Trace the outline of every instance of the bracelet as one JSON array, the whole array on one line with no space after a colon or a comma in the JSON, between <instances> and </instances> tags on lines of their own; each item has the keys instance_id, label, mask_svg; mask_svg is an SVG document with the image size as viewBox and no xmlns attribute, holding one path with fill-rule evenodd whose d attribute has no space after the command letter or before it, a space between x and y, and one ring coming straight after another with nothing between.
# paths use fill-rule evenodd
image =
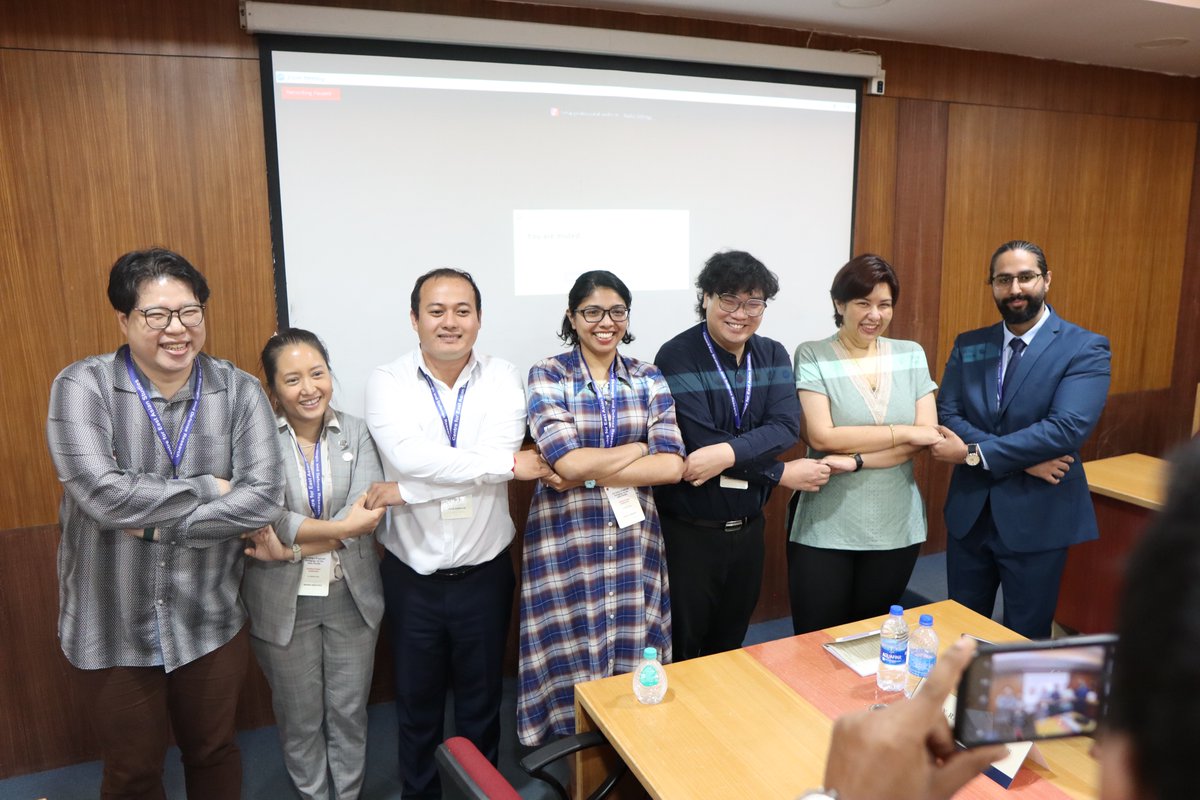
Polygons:
<instances>
[{"instance_id":1,"label":"bracelet","mask_svg":"<svg viewBox=\"0 0 1200 800\"><path fill-rule=\"evenodd\" d=\"M890 424L888 425L891 435L891 444L892 448L896 448L896 440L895 433L894 424Z\"/></svg>"},{"instance_id":2,"label":"bracelet","mask_svg":"<svg viewBox=\"0 0 1200 800\"><path fill-rule=\"evenodd\" d=\"M144 541L151 542L155 541L155 534L156 528L152 526L144 528L142 537Z\"/></svg>"}]
</instances>

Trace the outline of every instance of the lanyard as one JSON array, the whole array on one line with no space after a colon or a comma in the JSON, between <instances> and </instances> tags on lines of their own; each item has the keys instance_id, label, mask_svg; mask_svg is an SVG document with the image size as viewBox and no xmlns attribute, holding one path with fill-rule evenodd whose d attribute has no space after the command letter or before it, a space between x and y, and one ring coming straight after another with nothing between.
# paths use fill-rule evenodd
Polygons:
<instances>
[{"instance_id":1,"label":"lanyard","mask_svg":"<svg viewBox=\"0 0 1200 800\"><path fill-rule=\"evenodd\" d=\"M465 393L469 384L469 381L462 386L458 392L453 421L449 419L433 380L422 370L420 373L428 385L436 408L440 416L451 447L456 447L457 439Z\"/></svg>"},{"instance_id":2,"label":"lanyard","mask_svg":"<svg viewBox=\"0 0 1200 800\"><path fill-rule=\"evenodd\" d=\"M321 455L323 435L323 429L313 446L313 462L310 466L297 439L293 436L305 473L308 503L314 519L320 519L323 511L323 487Z\"/></svg>"},{"instance_id":3,"label":"lanyard","mask_svg":"<svg viewBox=\"0 0 1200 800\"><path fill-rule=\"evenodd\" d=\"M173 448L164 425L149 395L137 375L129 350L126 348L124 355L125 364L129 378L155 432L173 465L173 477L177 477L180 463L191 433L200 403L203 378L203 371L198 363L194 363L195 378L192 401L179 434L177 444Z\"/></svg>"},{"instance_id":4,"label":"lanyard","mask_svg":"<svg viewBox=\"0 0 1200 800\"><path fill-rule=\"evenodd\" d=\"M743 417L749 409L752 391L752 354L747 350L746 355L746 382L742 407L739 411L733 390L715 349L706 327L702 327L702 334L718 373L727 392L730 401L737 430L741 431Z\"/></svg>"},{"instance_id":5,"label":"lanyard","mask_svg":"<svg viewBox=\"0 0 1200 800\"><path fill-rule=\"evenodd\" d=\"M611 448L615 446L617 427L617 414L615 401L616 381L616 362L617 358L615 354L609 370L609 381L610 397L604 397L591 374L585 358L580 350L578 357L582 363L596 393L601 418L604 447Z\"/></svg>"}]
</instances>

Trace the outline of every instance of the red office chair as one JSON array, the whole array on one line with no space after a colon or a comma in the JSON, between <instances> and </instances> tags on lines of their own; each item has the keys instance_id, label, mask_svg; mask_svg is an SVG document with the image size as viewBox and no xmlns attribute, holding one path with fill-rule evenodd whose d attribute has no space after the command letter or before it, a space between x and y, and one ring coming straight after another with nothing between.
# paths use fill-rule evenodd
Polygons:
<instances>
[{"instance_id":1,"label":"red office chair","mask_svg":"<svg viewBox=\"0 0 1200 800\"><path fill-rule=\"evenodd\" d=\"M520 794L468 739L461 737L452 737L439 746L435 755L442 779L443 800L521 800ZM520 764L527 773L549 785L561 800L570 800L570 795L558 780L545 769L552 763L581 750L608 743L600 732L588 732L563 738L542 747L521 759ZM590 796L588 800L600 800L607 796L628 770L622 762Z\"/></svg>"}]
</instances>

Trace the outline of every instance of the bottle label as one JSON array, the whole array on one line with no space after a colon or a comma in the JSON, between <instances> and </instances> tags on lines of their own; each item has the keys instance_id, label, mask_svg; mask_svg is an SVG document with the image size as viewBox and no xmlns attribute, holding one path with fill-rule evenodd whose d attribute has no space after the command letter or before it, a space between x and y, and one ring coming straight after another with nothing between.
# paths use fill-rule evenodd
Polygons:
<instances>
[{"instance_id":1,"label":"bottle label","mask_svg":"<svg viewBox=\"0 0 1200 800\"><path fill-rule=\"evenodd\" d=\"M658 671L651 665L646 665L641 668L638 677L639 685L646 687L656 687L659 683L659 678Z\"/></svg>"},{"instance_id":2,"label":"bottle label","mask_svg":"<svg viewBox=\"0 0 1200 800\"><path fill-rule=\"evenodd\" d=\"M910 659L909 666L910 673L921 678L927 677L932 668L936 662L936 658L932 652L926 651L919 651L912 654Z\"/></svg>"},{"instance_id":3,"label":"bottle label","mask_svg":"<svg viewBox=\"0 0 1200 800\"><path fill-rule=\"evenodd\" d=\"M880 659L881 663L890 666L900 666L905 664L907 648L905 643L886 639L881 642Z\"/></svg>"}]
</instances>

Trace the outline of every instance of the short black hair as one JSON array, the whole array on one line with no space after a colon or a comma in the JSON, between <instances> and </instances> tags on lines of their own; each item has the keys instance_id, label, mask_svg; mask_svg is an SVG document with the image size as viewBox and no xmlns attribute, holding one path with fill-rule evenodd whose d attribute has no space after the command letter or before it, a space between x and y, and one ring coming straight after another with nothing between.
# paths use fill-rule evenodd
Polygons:
<instances>
[{"instance_id":1,"label":"short black hair","mask_svg":"<svg viewBox=\"0 0 1200 800\"><path fill-rule=\"evenodd\" d=\"M569 312L577 310L580 303L598 288L612 289L622 298L627 308L632 308L631 292L624 282L612 272L604 270L594 270L583 273L577 278L568 295L568 311L563 318L559 334L561 340L573 346L579 343L578 332L570 325ZM629 331L628 326L621 342L627 344L633 341L635 337Z\"/></svg>"},{"instance_id":2,"label":"short black hair","mask_svg":"<svg viewBox=\"0 0 1200 800\"><path fill-rule=\"evenodd\" d=\"M134 310L140 288L144 282L164 277L177 280L188 285L199 304L205 304L209 297L209 287L203 275L184 257L170 250L158 246L148 249L129 252L119 257L111 268L107 292L111 304L115 310L127 315Z\"/></svg>"},{"instance_id":3,"label":"short black hair","mask_svg":"<svg viewBox=\"0 0 1200 800\"><path fill-rule=\"evenodd\" d=\"M326 347L316 334L305 329L297 328L289 328L275 334L268 339L262 351L260 359L268 387L273 389L278 367L278 356L283 349L291 345L302 344L309 345L320 354L329 368L330 361Z\"/></svg>"},{"instance_id":4,"label":"short black hair","mask_svg":"<svg viewBox=\"0 0 1200 800\"><path fill-rule=\"evenodd\" d=\"M475 296L475 310L478 315L482 316L481 293L471 274L466 271L448 267L443 267L431 270L418 277L414 285L410 298L410 308L413 315L419 317L420 293L423 285L428 279L455 278L464 280L470 284Z\"/></svg>"},{"instance_id":5,"label":"short black hair","mask_svg":"<svg viewBox=\"0 0 1200 800\"><path fill-rule=\"evenodd\" d=\"M778 277L760 261L745 251L730 250L716 253L707 260L696 280L698 295L696 310L701 319L705 319L704 296L744 292L748 293L761 292L765 301L773 299L779 290Z\"/></svg>"},{"instance_id":6,"label":"short black hair","mask_svg":"<svg viewBox=\"0 0 1200 800\"><path fill-rule=\"evenodd\" d=\"M1044 276L1048 271L1048 267L1046 257L1042 249L1034 243L1024 240L1011 240L1003 244L993 253L989 265L989 281L994 275L994 270L998 258L1007 252L1015 250L1025 250L1034 256L1040 273Z\"/></svg>"},{"instance_id":7,"label":"short black hair","mask_svg":"<svg viewBox=\"0 0 1200 800\"><path fill-rule=\"evenodd\" d=\"M843 324L843 315L837 311L836 303L844 303L867 297L880 282L887 284L891 291L893 306L899 302L900 287L897 276L891 265L880 256L868 253L854 257L841 268L835 276L830 291L831 298L834 303L834 319L836 326L840 328Z\"/></svg>"},{"instance_id":8,"label":"short black hair","mask_svg":"<svg viewBox=\"0 0 1200 800\"><path fill-rule=\"evenodd\" d=\"M1194 440L1173 456L1170 482L1165 505L1130 558L1118 619L1119 635L1106 720L1108 727L1126 734L1131 739L1135 785L1150 798L1194 797L1196 781L1189 766L1194 756L1194 743L1200 740L1200 682L1200 440Z\"/></svg>"}]
</instances>

